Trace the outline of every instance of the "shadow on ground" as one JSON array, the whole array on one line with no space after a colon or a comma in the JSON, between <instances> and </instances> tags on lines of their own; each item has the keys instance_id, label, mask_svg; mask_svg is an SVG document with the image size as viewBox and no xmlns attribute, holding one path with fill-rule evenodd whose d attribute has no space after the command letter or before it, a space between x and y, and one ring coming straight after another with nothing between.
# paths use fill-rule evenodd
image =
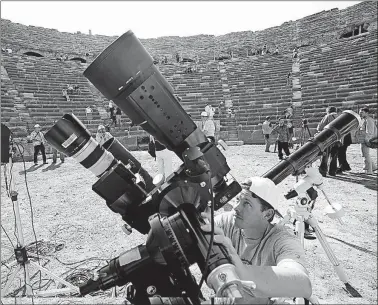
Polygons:
<instances>
[{"instance_id":1,"label":"shadow on ground","mask_svg":"<svg viewBox=\"0 0 378 305\"><path fill-rule=\"evenodd\" d=\"M29 173L35 171L45 165L43 164L39 164L41 165L33 165L27 169L23 171L18 172L20 173L18 174L23 175L26 173Z\"/></svg>"},{"instance_id":2,"label":"shadow on ground","mask_svg":"<svg viewBox=\"0 0 378 305\"><path fill-rule=\"evenodd\" d=\"M336 176L327 176L327 177L338 180L343 181L360 184L365 186L367 188L376 191L378 190L377 183L377 175L370 175L359 173L354 173L350 172L347 174L340 174Z\"/></svg>"},{"instance_id":3,"label":"shadow on ground","mask_svg":"<svg viewBox=\"0 0 378 305\"><path fill-rule=\"evenodd\" d=\"M51 170L55 170L55 169L60 167L63 163L61 162L59 163L52 163L47 167L41 170L43 171L41 172L45 172Z\"/></svg>"}]
</instances>

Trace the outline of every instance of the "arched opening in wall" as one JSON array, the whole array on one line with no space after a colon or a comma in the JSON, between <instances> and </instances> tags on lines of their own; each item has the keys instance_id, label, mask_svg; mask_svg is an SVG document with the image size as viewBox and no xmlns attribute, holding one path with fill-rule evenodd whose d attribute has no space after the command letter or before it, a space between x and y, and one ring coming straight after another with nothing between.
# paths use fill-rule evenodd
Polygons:
<instances>
[{"instance_id":1,"label":"arched opening in wall","mask_svg":"<svg viewBox=\"0 0 378 305\"><path fill-rule=\"evenodd\" d=\"M24 55L38 57L44 57L44 56L38 53L31 51L24 53Z\"/></svg>"},{"instance_id":2,"label":"arched opening in wall","mask_svg":"<svg viewBox=\"0 0 378 305\"><path fill-rule=\"evenodd\" d=\"M362 23L358 25L352 25L345 29L343 34L341 34L340 38L347 38L360 35L360 34L368 32L369 23Z\"/></svg>"},{"instance_id":3,"label":"arched opening in wall","mask_svg":"<svg viewBox=\"0 0 378 305\"><path fill-rule=\"evenodd\" d=\"M88 62L84 59L79 57L76 57L69 60L76 61L81 61L79 62L84 63Z\"/></svg>"}]
</instances>

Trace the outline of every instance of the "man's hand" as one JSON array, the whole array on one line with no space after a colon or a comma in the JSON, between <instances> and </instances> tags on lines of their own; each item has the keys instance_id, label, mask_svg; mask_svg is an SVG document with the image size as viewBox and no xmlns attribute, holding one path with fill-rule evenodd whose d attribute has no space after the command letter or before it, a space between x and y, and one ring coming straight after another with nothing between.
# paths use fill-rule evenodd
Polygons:
<instances>
[{"instance_id":1,"label":"man's hand","mask_svg":"<svg viewBox=\"0 0 378 305\"><path fill-rule=\"evenodd\" d=\"M218 227L214 227L214 243L218 244L223 246L228 254L231 260L231 263L237 267L240 267L242 264L241 260L232 244L230 238L226 237L224 234L222 229ZM211 227L210 223L205 225L201 226L201 229L206 232L211 232Z\"/></svg>"}]
</instances>

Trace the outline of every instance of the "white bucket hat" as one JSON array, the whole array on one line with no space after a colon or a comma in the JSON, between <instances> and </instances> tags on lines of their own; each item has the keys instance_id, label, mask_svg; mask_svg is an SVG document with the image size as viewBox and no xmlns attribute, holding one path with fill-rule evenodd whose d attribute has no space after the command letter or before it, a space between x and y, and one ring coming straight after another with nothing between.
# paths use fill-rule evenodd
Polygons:
<instances>
[{"instance_id":1,"label":"white bucket hat","mask_svg":"<svg viewBox=\"0 0 378 305\"><path fill-rule=\"evenodd\" d=\"M206 117L208 116L207 112L203 112L202 111L201 116Z\"/></svg>"}]
</instances>

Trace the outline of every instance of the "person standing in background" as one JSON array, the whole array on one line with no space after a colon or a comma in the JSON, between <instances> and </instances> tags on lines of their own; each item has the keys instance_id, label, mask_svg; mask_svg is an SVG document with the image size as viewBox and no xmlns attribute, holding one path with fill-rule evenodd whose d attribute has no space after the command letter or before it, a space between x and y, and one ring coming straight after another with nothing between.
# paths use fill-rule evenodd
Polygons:
<instances>
[{"instance_id":1,"label":"person standing in background","mask_svg":"<svg viewBox=\"0 0 378 305\"><path fill-rule=\"evenodd\" d=\"M34 125L35 130L29 135L28 140L32 141L34 148L34 164L38 166L37 158L40 150L43 160L43 164L49 164L46 160L45 147L46 141L44 137L44 135L41 131L41 128L39 124Z\"/></svg>"},{"instance_id":2,"label":"person standing in background","mask_svg":"<svg viewBox=\"0 0 378 305\"><path fill-rule=\"evenodd\" d=\"M270 152L270 150L269 149L271 144L270 143L269 138L271 133L273 129L270 116L267 116L265 121L263 122L262 127L262 131L263 133L266 146L265 147L265 152Z\"/></svg>"}]
</instances>

